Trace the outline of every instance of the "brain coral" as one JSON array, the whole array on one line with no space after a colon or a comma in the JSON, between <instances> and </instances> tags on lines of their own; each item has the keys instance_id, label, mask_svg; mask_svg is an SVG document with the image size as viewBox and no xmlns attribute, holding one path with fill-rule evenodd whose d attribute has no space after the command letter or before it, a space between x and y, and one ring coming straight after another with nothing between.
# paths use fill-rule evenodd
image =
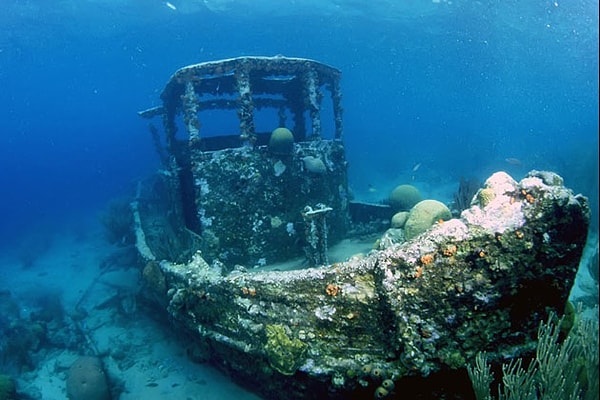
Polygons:
<instances>
[{"instance_id":1,"label":"brain coral","mask_svg":"<svg viewBox=\"0 0 600 400\"><path fill-rule=\"evenodd\" d=\"M432 226L436 221L443 220L448 220L452 218L452 215L447 206L440 202L435 200L423 200L415 205L411 210L405 225L405 236L407 240L409 240L424 232Z\"/></svg>"},{"instance_id":2,"label":"brain coral","mask_svg":"<svg viewBox=\"0 0 600 400\"><path fill-rule=\"evenodd\" d=\"M293 152L294 138L292 132L288 129L283 127L279 127L272 131L269 142L268 146L271 153L278 155L288 155Z\"/></svg>"},{"instance_id":3,"label":"brain coral","mask_svg":"<svg viewBox=\"0 0 600 400\"><path fill-rule=\"evenodd\" d=\"M406 222L409 215L409 211L402 211L393 215L392 219L391 220L391 228L402 228L404 227Z\"/></svg>"},{"instance_id":4,"label":"brain coral","mask_svg":"<svg viewBox=\"0 0 600 400\"><path fill-rule=\"evenodd\" d=\"M68 400L110 400L111 396L109 390L108 382L101 363L100 359L96 357L86 356L82 356L75 361L69 369L67 373L67 379L66 383Z\"/></svg>"},{"instance_id":5,"label":"brain coral","mask_svg":"<svg viewBox=\"0 0 600 400\"><path fill-rule=\"evenodd\" d=\"M391 193L389 197L389 203L392 208L396 211L406 211L410 210L413 206L421 200L421 195L417 188L411 185L404 184L396 187Z\"/></svg>"}]
</instances>

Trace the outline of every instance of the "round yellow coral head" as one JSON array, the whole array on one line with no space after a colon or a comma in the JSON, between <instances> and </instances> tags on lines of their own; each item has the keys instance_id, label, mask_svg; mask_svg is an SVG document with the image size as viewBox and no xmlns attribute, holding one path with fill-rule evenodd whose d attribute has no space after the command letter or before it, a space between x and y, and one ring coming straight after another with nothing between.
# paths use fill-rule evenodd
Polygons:
<instances>
[{"instance_id":1,"label":"round yellow coral head","mask_svg":"<svg viewBox=\"0 0 600 400\"><path fill-rule=\"evenodd\" d=\"M478 192L477 196L479 203L482 208L487 206L495 197L495 193L494 193L493 189L487 188L483 188L485 189L482 189Z\"/></svg>"},{"instance_id":2,"label":"round yellow coral head","mask_svg":"<svg viewBox=\"0 0 600 400\"><path fill-rule=\"evenodd\" d=\"M271 153L278 155L288 155L292 154L293 150L294 138L292 132L288 129L284 127L279 127L272 131L270 138L268 147Z\"/></svg>"}]
</instances>

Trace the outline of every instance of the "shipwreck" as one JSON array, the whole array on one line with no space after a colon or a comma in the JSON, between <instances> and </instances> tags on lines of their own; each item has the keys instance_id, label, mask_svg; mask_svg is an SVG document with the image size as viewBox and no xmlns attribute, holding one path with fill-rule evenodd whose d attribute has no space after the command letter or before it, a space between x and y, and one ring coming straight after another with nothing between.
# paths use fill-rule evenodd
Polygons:
<instances>
[{"instance_id":1,"label":"shipwreck","mask_svg":"<svg viewBox=\"0 0 600 400\"><path fill-rule=\"evenodd\" d=\"M242 57L187 66L174 73L161 94L162 105L139 113L144 118L162 120L162 128L150 127L164 166L151 183L141 185L132 206L146 295L187 331L196 357L215 364L268 399L341 399L353 395L365 398L392 398L410 386L432 394L438 376L452 376L459 390L469 390L465 367L482 350L492 359L499 360L531 353L538 326L552 312L563 314L586 239L590 215L587 199L570 191L556 173L534 170L518 182L502 171L491 175L459 218L441 218L410 240L381 240L369 251L331 262L327 250L356 231L353 227L376 219L389 220L393 212L384 206L353 203L349 194L343 137L340 70L312 60L280 57ZM217 110L234 119L233 131L220 132L209 125Z\"/></svg>"}]
</instances>

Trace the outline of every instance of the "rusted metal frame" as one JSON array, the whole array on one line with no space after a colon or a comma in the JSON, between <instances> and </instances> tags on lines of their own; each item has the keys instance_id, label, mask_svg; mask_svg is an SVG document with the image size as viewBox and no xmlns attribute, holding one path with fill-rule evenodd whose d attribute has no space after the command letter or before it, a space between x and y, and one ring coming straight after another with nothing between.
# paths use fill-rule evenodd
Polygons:
<instances>
[{"instance_id":1,"label":"rusted metal frame","mask_svg":"<svg viewBox=\"0 0 600 400\"><path fill-rule=\"evenodd\" d=\"M294 99L288 98L288 106L293 116L294 126L294 137L296 141L306 141L306 123L304 115L304 103L302 99Z\"/></svg>"},{"instance_id":2,"label":"rusted metal frame","mask_svg":"<svg viewBox=\"0 0 600 400\"><path fill-rule=\"evenodd\" d=\"M238 99L233 100L227 99L212 99L205 101L200 101L199 106L199 111L210 110L215 109L224 110L228 110L237 109L239 105ZM258 109L266 107L278 108L286 106L286 101L283 99L257 98L253 98L254 109Z\"/></svg>"},{"instance_id":3,"label":"rusted metal frame","mask_svg":"<svg viewBox=\"0 0 600 400\"><path fill-rule=\"evenodd\" d=\"M229 110L238 108L238 100L236 99L232 100L228 99L212 99L210 100L200 101L198 107L199 111L210 110L216 109L219 110Z\"/></svg>"},{"instance_id":4,"label":"rusted metal frame","mask_svg":"<svg viewBox=\"0 0 600 400\"><path fill-rule=\"evenodd\" d=\"M288 58L277 56L275 57L242 57L216 61L211 61L197 64L185 67L177 71L169 80L163 92L165 95L177 89L176 87L181 85L193 77L201 79L208 76L215 78L235 74L235 71L244 66L249 64L257 69L276 74L280 73L285 74L296 74L310 69L316 71L318 75L322 77L324 81L329 79L334 80L339 78L340 71L330 66L312 60L299 58Z\"/></svg>"},{"instance_id":5,"label":"rusted metal frame","mask_svg":"<svg viewBox=\"0 0 600 400\"><path fill-rule=\"evenodd\" d=\"M307 205L302 212L302 216L305 222L306 228L305 230L307 246L305 250L307 259L311 267L315 267L329 264L328 255L328 230L326 217L333 209L323 204L318 204L314 209Z\"/></svg>"},{"instance_id":6,"label":"rusted metal frame","mask_svg":"<svg viewBox=\"0 0 600 400\"><path fill-rule=\"evenodd\" d=\"M333 105L333 109L335 128L335 139L341 140L343 137L343 108L341 104L342 96L339 76L335 76L332 80L328 88L331 92L331 96Z\"/></svg>"},{"instance_id":7,"label":"rusted metal frame","mask_svg":"<svg viewBox=\"0 0 600 400\"><path fill-rule=\"evenodd\" d=\"M323 96L318 85L325 83L331 92L335 122L335 139L341 139L343 130L342 121L341 93L339 81L340 73L337 69L311 60L310 59L275 57L242 57L225 60L202 63L180 69L170 79L162 95L166 120L167 143L173 143L176 130L172 108L180 101L184 117L184 122L190 138L190 144L195 145L200 138L199 132L200 124L197 113L200 109L212 108L199 101L198 94L194 89L194 96L190 95L190 86L194 87L196 82L201 81L204 76L215 78L231 75L235 77L238 96L238 116L240 120L240 137L250 143L254 143L256 136L254 122L254 108L259 106L252 98L250 70L258 70L278 74L295 74L303 79L304 101L296 101L292 98L288 98L288 107L294 116L295 132L300 140L305 140L307 135L304 111L309 110L312 127L311 138L320 138L322 134L321 121L321 101ZM284 121L283 115L280 111L280 123Z\"/></svg>"},{"instance_id":8,"label":"rusted metal frame","mask_svg":"<svg viewBox=\"0 0 600 400\"><path fill-rule=\"evenodd\" d=\"M320 112L321 108L322 94L319 89L319 78L317 73L312 67L305 72L304 79L305 103L309 111L312 127L311 140L315 140L321 138L321 116Z\"/></svg>"},{"instance_id":9,"label":"rusted metal frame","mask_svg":"<svg viewBox=\"0 0 600 400\"><path fill-rule=\"evenodd\" d=\"M145 110L139 111L138 110L138 115L143 118L150 119L156 116L164 114L164 107L162 106L157 106Z\"/></svg>"},{"instance_id":10,"label":"rusted metal frame","mask_svg":"<svg viewBox=\"0 0 600 400\"><path fill-rule=\"evenodd\" d=\"M188 134L188 141L191 148L197 147L200 143L200 129L201 125L198 116L200 102L195 90L193 82L189 79L185 84L185 91L182 97L182 108L184 125Z\"/></svg>"},{"instance_id":11,"label":"rusted metal frame","mask_svg":"<svg viewBox=\"0 0 600 400\"><path fill-rule=\"evenodd\" d=\"M175 139L177 128L175 122L176 110L172 108L165 107L165 111L162 115L162 119L163 127L165 134L165 141L167 149L173 155L175 151Z\"/></svg>"},{"instance_id":12,"label":"rusted metal frame","mask_svg":"<svg viewBox=\"0 0 600 400\"><path fill-rule=\"evenodd\" d=\"M285 113L286 108L290 111L293 127L290 127L292 130L296 141L306 141L306 123L304 115L305 109L305 104L303 92L304 90L304 82L302 76L295 71L294 72L295 78L291 80L285 85L280 93L283 97L284 101L283 107L279 107L279 111L278 115L279 119L279 126L284 127L287 123Z\"/></svg>"},{"instance_id":13,"label":"rusted metal frame","mask_svg":"<svg viewBox=\"0 0 600 400\"><path fill-rule=\"evenodd\" d=\"M250 77L250 69L248 63L243 63L236 68L235 71L236 86L238 91L239 99L238 115L240 122L240 137L244 143L253 146L257 139L255 131L254 118L254 106L252 96Z\"/></svg>"}]
</instances>

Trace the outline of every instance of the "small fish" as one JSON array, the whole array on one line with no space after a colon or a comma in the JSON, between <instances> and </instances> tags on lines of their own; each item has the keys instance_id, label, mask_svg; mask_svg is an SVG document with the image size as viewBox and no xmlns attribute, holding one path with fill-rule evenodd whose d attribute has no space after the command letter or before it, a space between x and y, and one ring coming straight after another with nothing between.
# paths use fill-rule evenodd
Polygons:
<instances>
[{"instance_id":1,"label":"small fish","mask_svg":"<svg viewBox=\"0 0 600 400\"><path fill-rule=\"evenodd\" d=\"M377 190L373 185L369 184L368 187L368 191L369 193L373 193L377 192Z\"/></svg>"},{"instance_id":2,"label":"small fish","mask_svg":"<svg viewBox=\"0 0 600 400\"><path fill-rule=\"evenodd\" d=\"M420 162L415 165L414 166L412 169L413 172L415 172L420 168L421 164L421 162Z\"/></svg>"},{"instance_id":3,"label":"small fish","mask_svg":"<svg viewBox=\"0 0 600 400\"><path fill-rule=\"evenodd\" d=\"M145 385L148 387L156 387L159 385L155 382L150 382Z\"/></svg>"},{"instance_id":4,"label":"small fish","mask_svg":"<svg viewBox=\"0 0 600 400\"><path fill-rule=\"evenodd\" d=\"M167 1L166 3L165 1L165 5L172 10L174 10L174 11L178 9L171 3Z\"/></svg>"},{"instance_id":5,"label":"small fish","mask_svg":"<svg viewBox=\"0 0 600 400\"><path fill-rule=\"evenodd\" d=\"M516 166L523 166L522 162L518 159L517 158L509 157L510 158L505 158L505 162L511 165Z\"/></svg>"}]
</instances>

